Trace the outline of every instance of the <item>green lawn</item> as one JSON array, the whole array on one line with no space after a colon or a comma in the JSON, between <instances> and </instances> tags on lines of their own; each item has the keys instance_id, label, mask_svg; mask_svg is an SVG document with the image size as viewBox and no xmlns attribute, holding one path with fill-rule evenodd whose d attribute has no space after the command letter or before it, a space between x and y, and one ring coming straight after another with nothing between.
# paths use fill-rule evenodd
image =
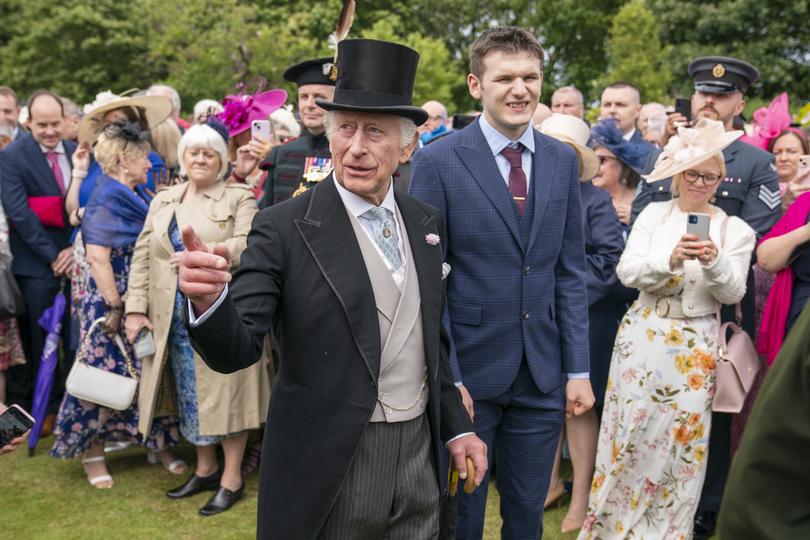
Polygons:
<instances>
[{"instance_id":1,"label":"green lawn","mask_svg":"<svg viewBox=\"0 0 810 540\"><path fill-rule=\"evenodd\" d=\"M12 454L0 457L0 539L107 539L114 538L151 539L247 539L255 537L255 525L258 477L255 473L246 479L246 497L231 510L221 515L205 518L198 516L197 511L207 500L209 493L178 501L167 499L165 491L180 484L185 478L172 475L159 466L147 465L144 449L138 448L108 454L108 466L117 484L110 490L96 490L88 485L78 460L64 461L47 456L52 441L50 437L40 442L37 454L29 459L25 447ZM546 512L544 538L551 540L575 538L574 534L563 535L559 533L559 524L565 514L565 507ZM489 499L485 539L497 539L500 526L496 489L492 486ZM191 446L182 446L177 453L192 464L194 452Z\"/></svg>"}]
</instances>

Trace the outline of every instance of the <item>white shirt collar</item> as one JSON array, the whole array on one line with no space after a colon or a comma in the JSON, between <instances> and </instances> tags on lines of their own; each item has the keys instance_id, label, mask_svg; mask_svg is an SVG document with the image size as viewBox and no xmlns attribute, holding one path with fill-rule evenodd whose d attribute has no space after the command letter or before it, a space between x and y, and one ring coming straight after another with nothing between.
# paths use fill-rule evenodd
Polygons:
<instances>
[{"instance_id":1,"label":"white shirt collar","mask_svg":"<svg viewBox=\"0 0 810 540\"><path fill-rule=\"evenodd\" d=\"M513 141L505 136L491 125L486 119L485 114L482 113L479 117L479 124L483 134L492 151L495 156L499 155L504 148L516 142L520 143L532 153L535 151L534 140L534 131L530 122L524 132L517 140Z\"/></svg>"},{"instance_id":2,"label":"white shirt collar","mask_svg":"<svg viewBox=\"0 0 810 540\"><path fill-rule=\"evenodd\" d=\"M630 141L634 135L636 131L636 128L632 128L630 131L623 135L623 139L626 141Z\"/></svg>"},{"instance_id":3,"label":"white shirt collar","mask_svg":"<svg viewBox=\"0 0 810 540\"><path fill-rule=\"evenodd\" d=\"M65 150L64 146L63 141L60 140L56 147L52 149L48 148L41 144L39 144L41 151L45 154L52 151L56 152L58 154L65 154Z\"/></svg>"},{"instance_id":4,"label":"white shirt collar","mask_svg":"<svg viewBox=\"0 0 810 540\"><path fill-rule=\"evenodd\" d=\"M356 194L348 190L338 182L335 174L333 173L333 180L337 189L338 193L346 208L356 219L369 210L375 208L375 205ZM395 215L397 214L393 186L393 178L389 183L389 190L380 206L389 210Z\"/></svg>"}]
</instances>

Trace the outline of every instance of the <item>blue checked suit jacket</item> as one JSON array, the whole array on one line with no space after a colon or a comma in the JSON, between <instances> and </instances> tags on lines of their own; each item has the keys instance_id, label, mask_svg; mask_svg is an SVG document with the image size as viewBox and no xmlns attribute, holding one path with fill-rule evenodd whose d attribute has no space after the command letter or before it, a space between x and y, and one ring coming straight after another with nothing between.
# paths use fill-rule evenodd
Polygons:
<instances>
[{"instance_id":1,"label":"blue checked suit jacket","mask_svg":"<svg viewBox=\"0 0 810 540\"><path fill-rule=\"evenodd\" d=\"M437 208L446 223L447 237L442 239L446 261L452 267L446 281L447 309L445 321L452 342L450 362L457 381L462 381L475 399L489 399L504 393L513 383L524 356L535 384L545 394L563 384L564 373L589 372L588 329L588 306L585 275L585 256L577 159L572 147L534 131L535 149L526 213L521 219L477 120L467 127L420 149L413 158L410 194Z\"/></svg>"}]
</instances>

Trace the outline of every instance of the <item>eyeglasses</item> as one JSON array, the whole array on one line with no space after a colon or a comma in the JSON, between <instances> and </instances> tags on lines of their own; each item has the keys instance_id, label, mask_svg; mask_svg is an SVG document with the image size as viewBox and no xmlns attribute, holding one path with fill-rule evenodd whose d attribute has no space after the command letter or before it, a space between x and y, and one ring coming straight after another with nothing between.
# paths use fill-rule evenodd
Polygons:
<instances>
[{"instance_id":1,"label":"eyeglasses","mask_svg":"<svg viewBox=\"0 0 810 540\"><path fill-rule=\"evenodd\" d=\"M711 173L701 173L697 171L693 170L686 170L683 174L685 180L690 183L696 183L699 178L702 179L705 186L712 186L716 184L720 179L720 175L715 174Z\"/></svg>"}]
</instances>

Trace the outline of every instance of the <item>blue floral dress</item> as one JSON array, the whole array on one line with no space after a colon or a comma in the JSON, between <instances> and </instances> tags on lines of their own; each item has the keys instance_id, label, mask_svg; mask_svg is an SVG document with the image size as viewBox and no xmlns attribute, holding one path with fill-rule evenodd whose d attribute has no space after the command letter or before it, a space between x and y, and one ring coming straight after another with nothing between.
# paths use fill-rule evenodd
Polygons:
<instances>
[{"instance_id":1,"label":"blue floral dress","mask_svg":"<svg viewBox=\"0 0 810 540\"><path fill-rule=\"evenodd\" d=\"M148 449L157 450L177 444L179 440L176 417L156 418L146 442L138 431L138 417L137 394L128 410L118 411L80 400L66 393L63 399L56 422L54 444L50 454L55 457L66 458L80 457L94 442L121 441L145 445ZM98 326L90 337L84 360L92 366L119 374L128 376L125 360L114 342ZM87 338L87 331L94 320L105 315L107 309L93 277L89 275L87 293L82 300L82 310L80 344ZM127 247L113 248L111 252L111 262L118 291L122 295L126 290L131 259L134 249L134 244ZM126 339L123 324L120 332L137 373L141 373L141 362L135 356Z\"/></svg>"},{"instance_id":2,"label":"blue floral dress","mask_svg":"<svg viewBox=\"0 0 810 540\"><path fill-rule=\"evenodd\" d=\"M171 368L174 376L176 396L180 419L180 431L184 438L196 446L203 446L215 444L225 437L200 435L194 352L190 342L183 315L183 310L187 308L185 298L178 288L176 295L169 337L169 352ZM175 218L173 218L169 228L169 236L176 252L182 252L185 248Z\"/></svg>"}]
</instances>

